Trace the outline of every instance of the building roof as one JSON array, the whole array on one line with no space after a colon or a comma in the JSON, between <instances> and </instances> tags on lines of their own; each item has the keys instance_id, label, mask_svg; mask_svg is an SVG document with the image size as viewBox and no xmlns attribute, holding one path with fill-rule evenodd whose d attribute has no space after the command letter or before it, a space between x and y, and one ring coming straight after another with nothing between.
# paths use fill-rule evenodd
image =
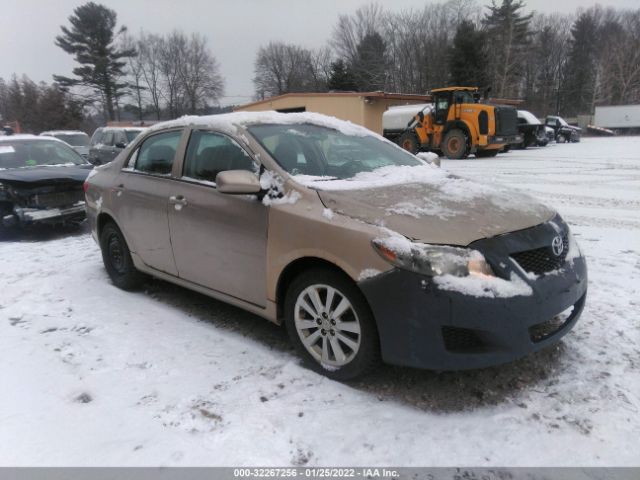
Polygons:
<instances>
[{"instance_id":1,"label":"building roof","mask_svg":"<svg viewBox=\"0 0 640 480\"><path fill-rule=\"evenodd\" d=\"M237 106L235 110L271 102L286 98L297 97L363 97L369 99L387 99L405 101L412 100L422 102L428 102L432 100L431 95L410 94L398 93L392 93L379 91L373 92L300 92L298 93L294 92L272 97L242 105Z\"/></svg>"},{"instance_id":2,"label":"building roof","mask_svg":"<svg viewBox=\"0 0 640 480\"><path fill-rule=\"evenodd\" d=\"M453 87L448 87L432 89L431 92L435 93L439 92L450 91L476 91L479 89L476 87L469 87L455 86L451 86Z\"/></svg>"}]
</instances>

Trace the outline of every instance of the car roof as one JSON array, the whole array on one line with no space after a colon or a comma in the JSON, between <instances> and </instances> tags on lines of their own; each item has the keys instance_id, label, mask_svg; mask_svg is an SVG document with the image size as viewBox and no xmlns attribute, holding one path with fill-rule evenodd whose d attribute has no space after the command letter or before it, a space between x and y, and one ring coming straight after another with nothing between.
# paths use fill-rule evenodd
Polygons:
<instances>
[{"instance_id":1,"label":"car roof","mask_svg":"<svg viewBox=\"0 0 640 480\"><path fill-rule=\"evenodd\" d=\"M49 131L44 131L40 133L41 136L58 135L86 135L88 136L85 132L76 130L51 130Z\"/></svg>"},{"instance_id":2,"label":"car roof","mask_svg":"<svg viewBox=\"0 0 640 480\"><path fill-rule=\"evenodd\" d=\"M41 136L30 134L14 134L12 135L4 136L0 136L0 142L8 142L17 140L20 141L26 140L45 141L50 141L59 142L65 145L68 145L61 140L51 136Z\"/></svg>"},{"instance_id":3,"label":"car roof","mask_svg":"<svg viewBox=\"0 0 640 480\"><path fill-rule=\"evenodd\" d=\"M257 111L255 112L236 112L203 116L184 116L177 119L158 123L148 128L147 132L156 132L162 130L181 127L204 128L209 128L233 135L241 132L244 128L257 125L271 124L280 125L310 124L337 130L347 135L382 137L374 132L356 124L329 116L313 112L283 113L272 111Z\"/></svg>"}]
</instances>

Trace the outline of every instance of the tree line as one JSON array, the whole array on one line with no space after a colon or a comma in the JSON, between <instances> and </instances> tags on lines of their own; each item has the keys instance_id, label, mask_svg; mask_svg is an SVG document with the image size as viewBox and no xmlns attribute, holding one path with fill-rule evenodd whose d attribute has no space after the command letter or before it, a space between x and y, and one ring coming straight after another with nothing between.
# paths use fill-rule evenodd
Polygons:
<instances>
[{"instance_id":1,"label":"tree line","mask_svg":"<svg viewBox=\"0 0 640 480\"><path fill-rule=\"evenodd\" d=\"M293 44L272 41L259 49L255 61L255 95L257 99L292 92L317 91L360 91L383 90L407 93L425 93L434 88L452 85L467 85L490 88L492 97L524 99L524 107L539 115L558 113L569 116L593 113L594 105L640 103L640 11L598 7L577 10L573 15L527 12L524 0L502 0L483 7L475 0L452 0L398 12L387 10L375 3L362 7L351 15L340 15L324 48L309 49Z\"/></svg>"},{"instance_id":2,"label":"tree line","mask_svg":"<svg viewBox=\"0 0 640 480\"><path fill-rule=\"evenodd\" d=\"M528 12L524 0L494 0L486 7L473 0L451 0L402 11L391 11L374 2L360 8L352 14L340 15L324 45L313 49L292 43L268 42L258 49L254 63L254 92L256 100L291 92L365 91L379 90L423 94L438 86L469 85L491 90L491 97L524 99L524 107L540 116L554 112L569 116L592 113L595 105L640 103L640 10L617 9L595 6L569 15ZM72 56L76 63L71 76L53 75L53 84L35 83L24 76L0 81L0 119L21 121L24 130L81 127L88 131L106 120L133 119L165 119L187 114L214 113L221 110L218 104L225 88L219 65L203 35L178 30L163 35L142 31L134 35L118 23L117 12L101 4L89 2L76 8L53 43Z\"/></svg>"},{"instance_id":3,"label":"tree line","mask_svg":"<svg viewBox=\"0 0 640 480\"><path fill-rule=\"evenodd\" d=\"M131 35L125 26L118 26L117 12L96 2L89 2L74 9L67 25L61 25L61 34L56 37L54 43L73 57L76 63L71 76L53 75L54 83L37 85L25 76L7 81L0 79L0 119L7 121L18 120L23 130L35 132L50 128L70 128L80 126L89 131L105 121L126 119L134 120L174 118L186 114L210 113L217 110L218 99L225 88L219 65L204 36L196 33L188 34L178 30L162 35L142 31L136 35ZM47 106L54 97L61 107L53 110Z\"/></svg>"}]
</instances>

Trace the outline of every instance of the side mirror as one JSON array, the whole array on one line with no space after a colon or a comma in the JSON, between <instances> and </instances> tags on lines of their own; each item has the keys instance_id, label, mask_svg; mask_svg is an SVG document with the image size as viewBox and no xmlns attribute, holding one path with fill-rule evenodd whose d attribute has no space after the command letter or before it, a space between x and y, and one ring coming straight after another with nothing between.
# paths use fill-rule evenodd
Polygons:
<instances>
[{"instance_id":1,"label":"side mirror","mask_svg":"<svg viewBox=\"0 0 640 480\"><path fill-rule=\"evenodd\" d=\"M245 170L230 170L217 173L215 180L218 192L229 194L255 194L261 192L261 185L255 173Z\"/></svg>"},{"instance_id":2,"label":"side mirror","mask_svg":"<svg viewBox=\"0 0 640 480\"><path fill-rule=\"evenodd\" d=\"M122 142L119 142L115 144L115 147L118 148L122 149L126 148L126 143Z\"/></svg>"}]
</instances>

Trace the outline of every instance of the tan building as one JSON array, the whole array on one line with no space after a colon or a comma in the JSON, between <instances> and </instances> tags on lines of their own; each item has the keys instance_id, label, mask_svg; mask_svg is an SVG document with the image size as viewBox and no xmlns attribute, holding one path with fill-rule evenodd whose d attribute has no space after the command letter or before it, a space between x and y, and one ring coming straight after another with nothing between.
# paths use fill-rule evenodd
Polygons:
<instances>
[{"instance_id":1,"label":"tan building","mask_svg":"<svg viewBox=\"0 0 640 480\"><path fill-rule=\"evenodd\" d=\"M382 135L382 115L389 107L394 106L424 103L431 101L431 95L423 95L377 92L341 92L339 93L290 93L236 107L234 111L259 111L274 110L286 113L309 111L329 115L361 125Z\"/></svg>"}]
</instances>

